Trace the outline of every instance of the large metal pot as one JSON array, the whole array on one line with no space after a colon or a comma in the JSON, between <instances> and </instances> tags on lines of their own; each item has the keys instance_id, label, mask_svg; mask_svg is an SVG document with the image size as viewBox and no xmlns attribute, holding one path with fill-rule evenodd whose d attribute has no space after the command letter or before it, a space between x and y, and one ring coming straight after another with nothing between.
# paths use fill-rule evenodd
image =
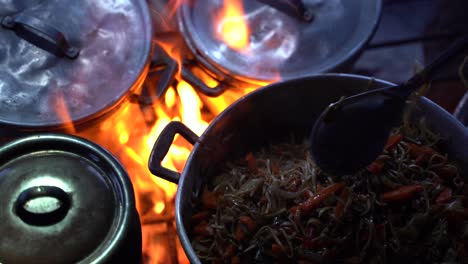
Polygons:
<instances>
[{"instance_id":1,"label":"large metal pot","mask_svg":"<svg viewBox=\"0 0 468 264\"><path fill-rule=\"evenodd\" d=\"M380 19L382 7L382 0L325 0L313 1L309 0L279 1L275 0L241 1L244 13L243 17L249 29L249 41L244 47L231 48L219 35L224 23L229 23L229 18L222 19L218 17L224 8L225 2L216 0L188 0L183 2L178 10L178 25L183 34L187 44L197 60L220 80L230 80L234 75L236 80L244 81L248 83L253 80L262 81L277 80L279 75L283 81L325 72L335 72L339 69L343 69L352 64L361 53L374 34Z\"/></svg>"},{"instance_id":2,"label":"large metal pot","mask_svg":"<svg viewBox=\"0 0 468 264\"><path fill-rule=\"evenodd\" d=\"M135 205L132 183L123 167L111 154L99 146L87 140L73 136L57 134L40 134L19 139L0 147L0 191L1 195L0 206L0 263L141 263L141 227Z\"/></svg>"},{"instance_id":3,"label":"large metal pot","mask_svg":"<svg viewBox=\"0 0 468 264\"><path fill-rule=\"evenodd\" d=\"M97 119L113 111L136 89L140 87L147 73L152 45L152 24L147 3L143 0L124 0L96 1L90 0L68 1L42 1L0 0L0 125L2 129L0 135L16 137L19 132L60 130L70 125L79 126Z\"/></svg>"},{"instance_id":4,"label":"large metal pot","mask_svg":"<svg viewBox=\"0 0 468 264\"><path fill-rule=\"evenodd\" d=\"M277 83L267 86L241 98L229 107L215 119L199 138L180 122L173 122L166 126L157 141L152 152L149 163L149 167L153 174L178 184L175 208L177 229L181 242L188 257L192 263L200 263L191 245L187 231L190 227L190 221L195 201L203 185L209 178L214 176L227 161L240 157L248 152L257 150L263 146L290 138L292 133L297 139L308 137L315 119L329 103L336 101L342 96L348 96L364 90L391 84L384 81L361 76L341 74L328 74ZM427 121L432 130L440 134L446 144L444 149L452 159L458 159L464 171L468 171L468 130L450 114L434 103L425 98L421 98L414 114L414 118L427 117ZM193 149L181 174L162 167L161 162L171 144L174 134L180 134L194 145Z\"/></svg>"}]
</instances>

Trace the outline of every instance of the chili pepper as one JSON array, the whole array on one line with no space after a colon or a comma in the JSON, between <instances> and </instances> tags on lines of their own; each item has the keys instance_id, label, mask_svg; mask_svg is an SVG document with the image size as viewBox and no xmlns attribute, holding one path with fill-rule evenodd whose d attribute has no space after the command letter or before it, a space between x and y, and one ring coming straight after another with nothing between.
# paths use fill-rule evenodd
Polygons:
<instances>
[{"instance_id":1,"label":"chili pepper","mask_svg":"<svg viewBox=\"0 0 468 264\"><path fill-rule=\"evenodd\" d=\"M298 205L300 209L303 213L307 213L315 209L325 200L336 192L342 189L345 185L343 182L338 182L340 183L335 183L325 188L312 197L311 197L304 202Z\"/></svg>"},{"instance_id":2,"label":"chili pepper","mask_svg":"<svg viewBox=\"0 0 468 264\"><path fill-rule=\"evenodd\" d=\"M340 199L339 199L335 208L335 218L340 220L344 213L344 208L349 197L349 195L350 193L348 188L344 188L340 195Z\"/></svg>"},{"instance_id":3,"label":"chili pepper","mask_svg":"<svg viewBox=\"0 0 468 264\"><path fill-rule=\"evenodd\" d=\"M424 187L421 185L408 185L406 186L402 186L394 190L387 192L383 193L381 197L382 201L388 202L393 201L402 201L406 200L410 198L415 194L420 192L424 190Z\"/></svg>"},{"instance_id":4,"label":"chili pepper","mask_svg":"<svg viewBox=\"0 0 468 264\"><path fill-rule=\"evenodd\" d=\"M253 153L249 152L246 156L245 159L247 163L247 165L249 169L252 173L257 174L259 171L257 164L257 161Z\"/></svg>"},{"instance_id":5,"label":"chili pepper","mask_svg":"<svg viewBox=\"0 0 468 264\"><path fill-rule=\"evenodd\" d=\"M211 192L205 187L203 191L202 192L201 198L202 204L205 208L212 209L216 209L217 207L217 200L218 200L216 196L213 192Z\"/></svg>"},{"instance_id":6,"label":"chili pepper","mask_svg":"<svg viewBox=\"0 0 468 264\"><path fill-rule=\"evenodd\" d=\"M445 188L437 197L435 202L439 204L443 204L449 202L452 198L452 190L449 188Z\"/></svg>"},{"instance_id":7,"label":"chili pepper","mask_svg":"<svg viewBox=\"0 0 468 264\"><path fill-rule=\"evenodd\" d=\"M213 229L209 226L208 222L204 221L200 223L193 228L194 235L207 236L213 235Z\"/></svg>"},{"instance_id":8,"label":"chili pepper","mask_svg":"<svg viewBox=\"0 0 468 264\"><path fill-rule=\"evenodd\" d=\"M384 148L385 150L389 151L393 149L398 143L400 143L403 138L404 137L400 134L396 134L391 136L390 136Z\"/></svg>"}]
</instances>

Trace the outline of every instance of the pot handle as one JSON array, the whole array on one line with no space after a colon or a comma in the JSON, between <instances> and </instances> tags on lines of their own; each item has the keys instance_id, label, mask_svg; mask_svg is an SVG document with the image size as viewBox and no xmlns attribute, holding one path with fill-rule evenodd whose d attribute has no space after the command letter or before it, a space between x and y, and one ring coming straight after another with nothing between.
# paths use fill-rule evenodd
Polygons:
<instances>
[{"instance_id":1,"label":"pot handle","mask_svg":"<svg viewBox=\"0 0 468 264\"><path fill-rule=\"evenodd\" d=\"M189 143L194 144L198 141L199 137L186 126L182 123L178 121L171 121L163 130L156 141L151 152L148 165L149 169L153 175L155 175L171 182L178 183L180 177L180 173L163 167L161 163L167 154L176 134L179 134L189 142Z\"/></svg>"},{"instance_id":2,"label":"pot handle","mask_svg":"<svg viewBox=\"0 0 468 264\"><path fill-rule=\"evenodd\" d=\"M65 56L70 59L74 59L78 56L79 52L77 48L70 46L63 33L62 33L53 27L45 23L39 19L31 16L27 16L23 14L15 16L4 16L1 22L3 27L12 30L20 37L34 45L57 56Z\"/></svg>"},{"instance_id":3,"label":"pot handle","mask_svg":"<svg viewBox=\"0 0 468 264\"><path fill-rule=\"evenodd\" d=\"M35 186L22 191L15 202L14 206L14 210L17 216L24 222L31 225L40 226L45 226L52 225L61 221L65 217L69 210L71 205L71 199L69 195L59 187L53 186ZM55 198L58 202L58 206L53 206L47 203L43 203L28 205L28 202L31 202L36 199L41 198L48 198Z\"/></svg>"}]
</instances>

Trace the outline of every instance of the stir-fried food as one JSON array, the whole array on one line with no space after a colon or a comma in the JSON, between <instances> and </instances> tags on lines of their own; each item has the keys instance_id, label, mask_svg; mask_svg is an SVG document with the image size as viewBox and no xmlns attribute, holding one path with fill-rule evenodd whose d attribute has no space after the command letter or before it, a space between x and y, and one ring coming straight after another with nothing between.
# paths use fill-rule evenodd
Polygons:
<instances>
[{"instance_id":1,"label":"stir-fried food","mask_svg":"<svg viewBox=\"0 0 468 264\"><path fill-rule=\"evenodd\" d=\"M438 148L439 139L421 126L415 128L400 128L391 135L382 154L364 170L352 175L337 177L322 172L314 163L308 152L308 142L300 144L287 143L272 145L256 153L249 153L241 160L227 165L224 171L209 183L202 192L192 220L191 234L193 247L202 262L213 263L424 263L462 263L468 261L468 186L464 182L466 177Z\"/></svg>"}]
</instances>

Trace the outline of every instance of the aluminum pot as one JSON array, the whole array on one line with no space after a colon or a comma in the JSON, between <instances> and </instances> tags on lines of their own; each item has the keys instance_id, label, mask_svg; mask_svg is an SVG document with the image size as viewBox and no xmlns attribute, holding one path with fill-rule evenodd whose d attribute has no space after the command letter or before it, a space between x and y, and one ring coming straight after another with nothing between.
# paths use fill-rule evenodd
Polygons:
<instances>
[{"instance_id":1,"label":"aluminum pot","mask_svg":"<svg viewBox=\"0 0 468 264\"><path fill-rule=\"evenodd\" d=\"M187 232L190 228L190 221L195 203L204 183L217 174L220 168L228 161L246 154L270 143L280 142L290 138L291 134L300 139L309 136L314 121L328 104L337 100L342 96L347 96L358 93L364 89L380 87L391 84L384 81L362 76L343 74L327 74L276 83L255 91L241 98L230 106L215 119L200 137L195 134L180 122L173 122L167 125L155 143L149 162L149 168L153 174L178 184L175 205L175 211L178 234L186 254L192 263L201 263L193 249ZM426 98L421 98L416 111L414 117L425 116L431 129L440 134L446 143L444 149L451 157L459 160L463 170L468 171L468 130L450 114ZM191 142L194 146L181 174L162 167L161 162L168 150L175 134L179 134Z\"/></svg>"},{"instance_id":2,"label":"aluminum pot","mask_svg":"<svg viewBox=\"0 0 468 264\"><path fill-rule=\"evenodd\" d=\"M126 172L119 162L108 152L99 146L85 139L74 136L58 134L40 134L15 140L0 148L0 191L2 195L0 202L0 263L140 263L142 250L141 241L141 227L135 205L134 194L131 182Z\"/></svg>"},{"instance_id":3,"label":"aluminum pot","mask_svg":"<svg viewBox=\"0 0 468 264\"><path fill-rule=\"evenodd\" d=\"M81 127L114 111L134 91L140 87L148 71L151 52L153 31L149 8L145 0L114 0L104 1L82 0L76 1L0 0L0 116L1 136L17 137L19 133L23 134L41 131L62 131L73 123L75 127Z\"/></svg>"},{"instance_id":4,"label":"aluminum pot","mask_svg":"<svg viewBox=\"0 0 468 264\"><path fill-rule=\"evenodd\" d=\"M277 80L279 75L283 81L325 72L339 72L350 67L361 54L365 47L373 36L379 23L382 11L382 0L352 0L314 1L306 0L284 1L270 0L248 1L240 1L245 15L243 17L249 29L249 41L242 47L231 48L219 34L229 20L213 19L221 15L225 7L223 1L213 0L187 0L182 3L177 13L177 22L180 29L188 46L198 62L218 79L230 81L234 75L236 80L247 82ZM236 33L240 35L242 31Z\"/></svg>"}]
</instances>

